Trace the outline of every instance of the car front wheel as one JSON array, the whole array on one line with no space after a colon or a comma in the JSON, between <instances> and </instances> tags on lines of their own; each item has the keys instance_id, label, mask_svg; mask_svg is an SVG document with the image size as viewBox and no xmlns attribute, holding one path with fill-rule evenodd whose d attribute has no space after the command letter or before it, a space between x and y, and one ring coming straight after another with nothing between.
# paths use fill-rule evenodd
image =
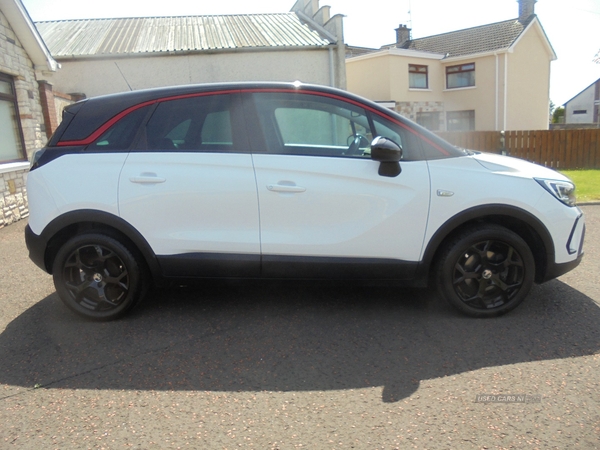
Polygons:
<instances>
[{"instance_id":1,"label":"car front wheel","mask_svg":"<svg viewBox=\"0 0 600 450\"><path fill-rule=\"evenodd\" d=\"M535 270L535 263L531 250L523 239L513 232L500 226L486 224L465 229L451 240L441 253L436 272L437 285L441 295L453 306L468 315L475 317L491 317L501 315L517 307L527 295L533 283Z\"/></svg>"},{"instance_id":2,"label":"car front wheel","mask_svg":"<svg viewBox=\"0 0 600 450\"><path fill-rule=\"evenodd\" d=\"M112 237L98 233L77 235L65 243L58 252L53 265L53 279L59 297L69 308L78 314L92 320L111 320L120 317L136 305L144 295L144 274L143 269L127 247Z\"/></svg>"}]
</instances>

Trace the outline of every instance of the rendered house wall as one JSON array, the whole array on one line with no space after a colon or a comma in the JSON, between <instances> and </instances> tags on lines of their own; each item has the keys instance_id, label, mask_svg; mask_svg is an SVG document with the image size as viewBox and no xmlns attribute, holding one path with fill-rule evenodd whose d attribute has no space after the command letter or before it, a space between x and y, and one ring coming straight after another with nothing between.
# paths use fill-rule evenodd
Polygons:
<instances>
[{"instance_id":1,"label":"rendered house wall","mask_svg":"<svg viewBox=\"0 0 600 450\"><path fill-rule=\"evenodd\" d=\"M188 54L181 55L146 56L115 58L59 60L62 66L61 70L54 75L52 81L57 90L68 93L82 93L89 97L125 91L175 85L235 81L297 81L326 85L332 85L329 60L330 55L327 49L292 51L256 51ZM337 74L333 73L333 80Z\"/></svg>"}]
</instances>

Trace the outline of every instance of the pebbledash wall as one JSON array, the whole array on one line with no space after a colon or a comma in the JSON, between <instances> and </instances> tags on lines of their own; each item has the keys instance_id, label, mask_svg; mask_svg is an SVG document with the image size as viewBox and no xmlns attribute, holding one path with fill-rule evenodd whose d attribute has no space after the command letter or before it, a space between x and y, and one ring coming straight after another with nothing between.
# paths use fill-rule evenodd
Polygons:
<instances>
[{"instance_id":1,"label":"pebbledash wall","mask_svg":"<svg viewBox=\"0 0 600 450\"><path fill-rule=\"evenodd\" d=\"M26 153L21 161L14 161L6 163L0 162L0 228L24 218L29 214L27 201L26 182L29 166L28 158L34 150L43 146L47 138L45 131L44 120L38 82L32 62L10 26L5 16L0 11L0 73L7 75L13 79L18 106L18 114L24 140Z\"/></svg>"}]
</instances>

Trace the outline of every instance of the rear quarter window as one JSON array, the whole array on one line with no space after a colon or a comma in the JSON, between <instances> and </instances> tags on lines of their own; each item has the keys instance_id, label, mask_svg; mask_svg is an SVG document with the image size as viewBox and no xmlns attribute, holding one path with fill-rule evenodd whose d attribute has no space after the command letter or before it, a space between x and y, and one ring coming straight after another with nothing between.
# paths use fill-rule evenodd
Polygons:
<instances>
[{"instance_id":1,"label":"rear quarter window","mask_svg":"<svg viewBox=\"0 0 600 450\"><path fill-rule=\"evenodd\" d=\"M149 112L150 106L146 106L133 111L125 116L111 127L93 143L88 148L88 150L106 151L109 150L113 151L118 150L128 150L132 144L136 136L143 121Z\"/></svg>"}]
</instances>

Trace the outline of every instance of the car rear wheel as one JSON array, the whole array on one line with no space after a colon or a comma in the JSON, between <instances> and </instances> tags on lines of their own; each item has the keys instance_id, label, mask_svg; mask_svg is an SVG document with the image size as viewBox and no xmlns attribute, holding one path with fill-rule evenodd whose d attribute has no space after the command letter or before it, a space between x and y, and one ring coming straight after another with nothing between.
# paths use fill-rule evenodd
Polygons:
<instances>
[{"instance_id":1,"label":"car rear wheel","mask_svg":"<svg viewBox=\"0 0 600 450\"><path fill-rule=\"evenodd\" d=\"M125 314L141 300L145 292L145 280L143 268L126 246L113 237L98 233L77 235L64 244L58 252L53 265L53 279L59 297L73 311L80 315L93 320L113 320Z\"/></svg>"},{"instance_id":2,"label":"car rear wheel","mask_svg":"<svg viewBox=\"0 0 600 450\"><path fill-rule=\"evenodd\" d=\"M504 314L518 306L526 297L533 283L535 270L535 263L531 250L522 238L508 229L494 225L478 225L464 230L451 240L442 251L436 271L437 284L441 295L453 306L468 315L475 317L491 317Z\"/></svg>"}]
</instances>

